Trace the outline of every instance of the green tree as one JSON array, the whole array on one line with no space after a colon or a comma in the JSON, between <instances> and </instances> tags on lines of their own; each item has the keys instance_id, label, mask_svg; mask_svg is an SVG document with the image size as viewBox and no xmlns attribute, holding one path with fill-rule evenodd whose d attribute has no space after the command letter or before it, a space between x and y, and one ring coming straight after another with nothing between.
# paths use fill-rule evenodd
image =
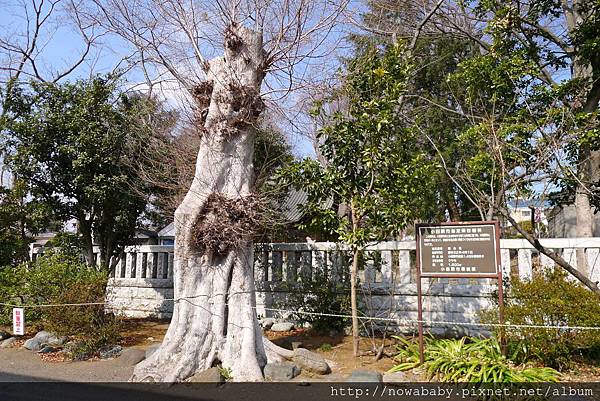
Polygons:
<instances>
[{"instance_id":1,"label":"green tree","mask_svg":"<svg viewBox=\"0 0 600 401\"><path fill-rule=\"evenodd\" d=\"M395 35L415 39L411 59L416 67L405 98L418 100L407 108L408 117L432 144L449 183L454 190L464 215L486 219L501 218L506 220L541 252L547 255L593 290L600 291L585 275L587 262L584 252L578 252L577 263L581 271L576 270L557 254L543 247L537 239L511 218L506 206L508 201L515 198L552 197L564 203L576 203L578 237L592 236L592 206L600 199L597 190L600 179L600 143L598 139L598 103L600 95L600 59L597 52L599 33L598 16L600 2L552 1L463 1L452 14L454 4L446 3L430 19L435 21L434 30L409 21L412 13L405 14L406 5L382 0L371 0L365 20L373 34L358 39L358 48L366 41L385 42ZM468 51L452 51L451 41L463 45ZM439 52L433 51L435 42L442 45ZM407 24L392 24L399 19L408 20ZM440 40L438 31L444 31L448 34ZM464 23L456 23L456 15L460 15ZM468 209L469 204L478 210L476 214ZM432 85L428 83L428 76L435 77Z\"/></svg>"},{"instance_id":2,"label":"green tree","mask_svg":"<svg viewBox=\"0 0 600 401\"><path fill-rule=\"evenodd\" d=\"M32 240L31 236L36 234L48 226L50 213L46 205L33 199L28 199L26 189L26 184L17 178L10 187L0 187L0 268L4 266L14 266L28 259L28 245Z\"/></svg>"},{"instance_id":3,"label":"green tree","mask_svg":"<svg viewBox=\"0 0 600 401\"><path fill-rule=\"evenodd\" d=\"M309 193L307 204L303 206L313 217L309 224L319 225L337 234L338 239L349 245L352 251L352 264L350 278L354 354L358 355L359 344L356 289L358 268L361 251L367 243L387 239L396 235L409 224L423 216L433 204L432 177L435 164L419 145L419 133L406 127L398 118L398 108L406 88L406 80L411 67L404 59L404 47L399 43L382 48L371 47L361 55L350 61L342 87L326 102L344 104L344 108L324 118L330 122L319 130L318 136L321 144L319 149L326 161L325 167L311 158L296 163L281 171L281 179ZM340 219L335 211L321 207L331 198L350 207L350 215ZM323 113L323 104L317 104L317 113Z\"/></svg>"},{"instance_id":4,"label":"green tree","mask_svg":"<svg viewBox=\"0 0 600 401\"><path fill-rule=\"evenodd\" d=\"M588 49L598 42L597 17L599 2L575 3L565 9L561 3L552 1L520 1L512 2L482 1L471 2L473 14L484 21L485 40L481 42L482 52L462 61L457 72L449 75L448 79L465 88L459 99L460 110L467 114L470 122L459 136L459 141L465 146L476 144L472 157L461 162L461 169L454 177L475 203L486 205L489 216L497 215L506 219L539 251L545 254L591 289L600 293L598 286L587 278L585 253L578 251L577 270L555 252L542 246L537 238L512 219L506 205L510 199L532 197L549 198L558 187L563 201L576 203L578 236L591 236L591 206L598 197L596 184L600 178L600 143L598 139L598 101L600 97L600 59ZM556 25L564 21L568 30L557 30ZM565 73L565 68L570 68L570 74Z\"/></svg>"},{"instance_id":5,"label":"green tree","mask_svg":"<svg viewBox=\"0 0 600 401\"><path fill-rule=\"evenodd\" d=\"M400 38L410 44L404 53L413 66L406 81L406 90L398 112L399 119L409 128L418 129L420 133L418 145L443 167L436 171L434 178L437 182L434 188L436 207L424 219L431 221L485 219L485 210L470 201L451 178L460 168L460 161L471 158L477 151L474 142L465 147L459 140L459 134L471 124L467 115L460 110L460 100L464 92L463 84L447 80L449 75L457 71L461 62L480 54L479 45L468 38L456 34L440 35L439 26L448 21L436 4L422 5L411 2L397 2L386 0L367 0L366 11L361 18L366 30L349 36L358 55L370 46L390 45Z\"/></svg>"},{"instance_id":6,"label":"green tree","mask_svg":"<svg viewBox=\"0 0 600 401\"><path fill-rule=\"evenodd\" d=\"M30 91L21 86L13 90L5 102L5 122L3 133L6 143L7 163L13 172L26 184L30 196L39 201L43 201L53 212L56 218L63 220L76 219L84 246L84 253L88 264L94 264L93 247L96 243L100 250L100 266L107 271L111 257L119 257L124 246L134 234L138 220L146 206L147 200L142 191L144 185L126 160L139 157L128 145L131 139L145 133L138 123L140 108L135 105L143 99L131 99L117 93L115 85L105 78L96 77L88 81L60 84L32 82Z\"/></svg>"}]
</instances>

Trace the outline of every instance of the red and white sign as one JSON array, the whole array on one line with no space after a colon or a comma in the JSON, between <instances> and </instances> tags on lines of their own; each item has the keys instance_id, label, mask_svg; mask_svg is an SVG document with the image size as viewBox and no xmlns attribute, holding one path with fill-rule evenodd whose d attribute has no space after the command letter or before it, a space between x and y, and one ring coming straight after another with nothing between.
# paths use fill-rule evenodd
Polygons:
<instances>
[{"instance_id":1,"label":"red and white sign","mask_svg":"<svg viewBox=\"0 0 600 401\"><path fill-rule=\"evenodd\" d=\"M25 324L24 309L22 308L13 308L13 334L16 335L24 335L25 333L25 327L24 322Z\"/></svg>"}]
</instances>

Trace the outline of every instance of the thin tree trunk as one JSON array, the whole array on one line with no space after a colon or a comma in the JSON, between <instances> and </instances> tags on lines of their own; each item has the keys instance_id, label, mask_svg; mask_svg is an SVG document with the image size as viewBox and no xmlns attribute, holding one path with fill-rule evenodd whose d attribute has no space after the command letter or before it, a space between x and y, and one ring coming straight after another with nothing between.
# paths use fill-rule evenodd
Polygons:
<instances>
[{"instance_id":1,"label":"thin tree trunk","mask_svg":"<svg viewBox=\"0 0 600 401\"><path fill-rule=\"evenodd\" d=\"M160 348L147 359L136 366L131 381L177 382L217 364L231 370L234 381L258 381L263 379L262 369L268 360L277 360L287 353L264 340L256 317L253 266L253 244L249 238L237 246L217 252L197 247L195 228L209 217L205 213L215 195L231 200L239 200L250 195L253 176L254 123L260 112L252 112L250 103L257 101L264 73L262 38L260 34L238 25L231 25L225 35L225 55L210 61L207 74L210 100L197 160L195 176L190 189L175 214L174 296L176 300L170 325ZM244 95L257 98L244 100Z\"/></svg>"},{"instance_id":2,"label":"thin tree trunk","mask_svg":"<svg viewBox=\"0 0 600 401\"><path fill-rule=\"evenodd\" d=\"M81 233L83 240L83 246L84 256L87 266L94 267L93 241L91 229L90 222L83 217L80 216L78 223L79 231Z\"/></svg>"},{"instance_id":3,"label":"thin tree trunk","mask_svg":"<svg viewBox=\"0 0 600 401\"><path fill-rule=\"evenodd\" d=\"M360 339L359 334L358 312L356 287L360 252L357 246L355 245L352 247L353 255L350 278L351 294L351 306L352 326L353 348L353 354L356 358L359 354L359 343ZM351 201L352 225L352 229L354 233L357 233L360 216L359 217L353 200Z\"/></svg>"},{"instance_id":4,"label":"thin tree trunk","mask_svg":"<svg viewBox=\"0 0 600 401\"><path fill-rule=\"evenodd\" d=\"M457 222L462 220L460 210L457 204L455 197L454 185L450 182L445 192L446 204L449 216L451 222Z\"/></svg>"},{"instance_id":5,"label":"thin tree trunk","mask_svg":"<svg viewBox=\"0 0 600 401\"><path fill-rule=\"evenodd\" d=\"M591 168L590 157L591 155L588 146L581 146L580 151L580 162L578 168L578 183L576 187L575 201L576 217L576 236L580 238L588 238L593 236L594 217L590 201L589 188ZM586 255L584 249L577 249L576 253L577 267L579 271L586 275L588 274Z\"/></svg>"},{"instance_id":6,"label":"thin tree trunk","mask_svg":"<svg viewBox=\"0 0 600 401\"><path fill-rule=\"evenodd\" d=\"M358 312L357 301L357 295L356 288L357 276L359 257L359 252L358 248L353 248L353 257L350 280L351 282L351 304L352 326L353 348L353 354L355 357L359 355L359 339L360 341L359 332Z\"/></svg>"},{"instance_id":7,"label":"thin tree trunk","mask_svg":"<svg viewBox=\"0 0 600 401\"><path fill-rule=\"evenodd\" d=\"M111 258L113 257L115 249L114 248L114 244L112 238L104 240L104 245L101 250L104 254L101 258L100 268L106 272L111 272Z\"/></svg>"},{"instance_id":8,"label":"thin tree trunk","mask_svg":"<svg viewBox=\"0 0 600 401\"><path fill-rule=\"evenodd\" d=\"M105 238L104 234L99 234L98 238L99 252L99 262L97 268L102 271L108 272L110 255L112 254L112 247L110 239Z\"/></svg>"}]
</instances>

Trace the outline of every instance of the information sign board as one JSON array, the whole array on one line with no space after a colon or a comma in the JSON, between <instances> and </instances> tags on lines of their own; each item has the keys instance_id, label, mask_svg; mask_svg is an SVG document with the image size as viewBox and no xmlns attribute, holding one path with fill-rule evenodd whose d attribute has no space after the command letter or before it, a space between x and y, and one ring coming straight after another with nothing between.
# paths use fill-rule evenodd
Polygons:
<instances>
[{"instance_id":1,"label":"information sign board","mask_svg":"<svg viewBox=\"0 0 600 401\"><path fill-rule=\"evenodd\" d=\"M487 275L497 275L499 270L497 254L497 241L496 224L492 223L453 225L418 226L419 252L419 262L420 272L423 277L466 275L470 276Z\"/></svg>"}]
</instances>

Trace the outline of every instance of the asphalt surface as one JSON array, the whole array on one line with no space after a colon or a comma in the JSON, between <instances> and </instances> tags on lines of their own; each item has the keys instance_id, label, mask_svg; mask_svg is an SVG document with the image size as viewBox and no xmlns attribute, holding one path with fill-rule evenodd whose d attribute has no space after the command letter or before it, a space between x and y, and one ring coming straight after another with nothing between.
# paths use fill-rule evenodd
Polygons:
<instances>
[{"instance_id":1,"label":"asphalt surface","mask_svg":"<svg viewBox=\"0 0 600 401\"><path fill-rule=\"evenodd\" d=\"M59 362L55 363L42 361L39 355L35 352L20 348L0 349L0 382L31 381L49 381L92 382L126 382L133 372L133 366L123 366L118 359L113 359L90 361Z\"/></svg>"}]
</instances>

